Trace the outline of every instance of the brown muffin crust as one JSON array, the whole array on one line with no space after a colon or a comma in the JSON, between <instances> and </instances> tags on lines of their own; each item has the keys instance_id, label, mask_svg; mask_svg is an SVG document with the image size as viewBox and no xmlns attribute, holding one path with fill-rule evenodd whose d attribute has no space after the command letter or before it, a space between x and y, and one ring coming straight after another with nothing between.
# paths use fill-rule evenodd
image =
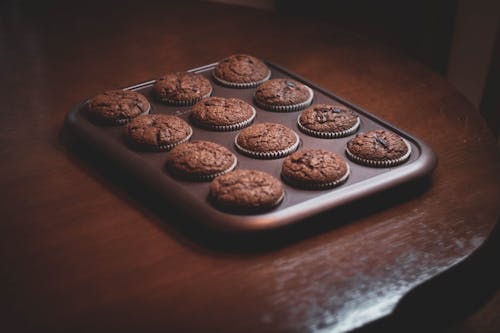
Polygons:
<instances>
[{"instance_id":1,"label":"brown muffin crust","mask_svg":"<svg viewBox=\"0 0 500 333\"><path fill-rule=\"evenodd\" d=\"M269 68L260 60L252 56L243 54L235 54L237 55L232 55L220 61L214 71L215 77L225 81L237 83L248 83L261 81L268 77L270 73Z\"/></svg>"},{"instance_id":2,"label":"brown muffin crust","mask_svg":"<svg viewBox=\"0 0 500 333\"><path fill-rule=\"evenodd\" d=\"M197 123L205 127L225 126L238 124L252 119L255 115L255 111L252 106L240 99L234 98L212 97L208 97L198 102L192 109L192 117L195 121Z\"/></svg>"},{"instance_id":3,"label":"brown muffin crust","mask_svg":"<svg viewBox=\"0 0 500 333\"><path fill-rule=\"evenodd\" d=\"M299 124L310 130L323 133L338 133L350 130L358 123L359 119L355 113L347 108L342 106L326 104L314 104L303 111L299 118Z\"/></svg>"},{"instance_id":4,"label":"brown muffin crust","mask_svg":"<svg viewBox=\"0 0 500 333\"><path fill-rule=\"evenodd\" d=\"M209 180L214 177L232 170L236 165L236 156L223 146L212 142L199 140L201 141L195 141L183 143L177 146L170 151L167 160L167 168L176 175L201 180Z\"/></svg>"},{"instance_id":5,"label":"brown muffin crust","mask_svg":"<svg viewBox=\"0 0 500 333\"><path fill-rule=\"evenodd\" d=\"M363 159L375 161L382 161L395 160L399 159L408 153L408 147L400 136L392 132L384 130L375 130L358 134L352 140L347 143L347 148L351 154Z\"/></svg>"},{"instance_id":6,"label":"brown muffin crust","mask_svg":"<svg viewBox=\"0 0 500 333\"><path fill-rule=\"evenodd\" d=\"M343 181L346 175L349 171L348 165L342 157L332 152L320 149L305 149L294 153L284 159L282 167L282 174L286 180L290 181L294 184L298 184L307 187L316 187L319 185L329 185L336 186L338 181Z\"/></svg>"},{"instance_id":7,"label":"brown muffin crust","mask_svg":"<svg viewBox=\"0 0 500 333\"><path fill-rule=\"evenodd\" d=\"M255 94L255 98L258 103L266 105L283 106L288 106L303 103L311 98L311 91L304 85L294 80L288 79L274 79L265 82L258 86Z\"/></svg>"},{"instance_id":8,"label":"brown muffin crust","mask_svg":"<svg viewBox=\"0 0 500 333\"><path fill-rule=\"evenodd\" d=\"M239 169L218 177L214 179L210 185L210 197L216 205L228 208L239 209L266 209L274 207L283 199L284 193L283 187L280 181L271 175L262 171L252 170L243 170Z\"/></svg>"},{"instance_id":9,"label":"brown muffin crust","mask_svg":"<svg viewBox=\"0 0 500 333\"><path fill-rule=\"evenodd\" d=\"M275 152L289 149L298 143L298 136L294 131L283 125L275 123L257 123L241 131L237 137L236 142L240 147L253 152Z\"/></svg>"},{"instance_id":10,"label":"brown muffin crust","mask_svg":"<svg viewBox=\"0 0 500 333\"><path fill-rule=\"evenodd\" d=\"M91 119L95 121L110 124L116 124L128 122L131 119L145 113L149 112L150 108L150 104L144 96L136 92L128 90L110 90L98 95L97 95L88 102L87 111Z\"/></svg>"},{"instance_id":11,"label":"brown muffin crust","mask_svg":"<svg viewBox=\"0 0 500 333\"><path fill-rule=\"evenodd\" d=\"M139 116L131 121L125 128L125 135L128 140L134 147L145 150L166 150L170 149L175 145L189 139L192 133L192 128L183 120L177 116L161 114L150 114Z\"/></svg>"},{"instance_id":12,"label":"brown muffin crust","mask_svg":"<svg viewBox=\"0 0 500 333\"><path fill-rule=\"evenodd\" d=\"M176 72L167 74L156 81L152 89L156 98L163 102L170 103L193 103L205 97L208 97L212 91L212 87L209 80L199 74L184 72Z\"/></svg>"}]
</instances>

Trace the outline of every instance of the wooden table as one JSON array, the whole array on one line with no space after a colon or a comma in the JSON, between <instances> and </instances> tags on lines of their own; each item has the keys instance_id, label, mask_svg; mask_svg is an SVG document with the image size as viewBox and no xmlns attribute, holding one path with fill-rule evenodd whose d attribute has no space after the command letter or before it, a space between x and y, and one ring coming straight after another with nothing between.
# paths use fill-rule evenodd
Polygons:
<instances>
[{"instance_id":1,"label":"wooden table","mask_svg":"<svg viewBox=\"0 0 500 333\"><path fill-rule=\"evenodd\" d=\"M424 316L438 305L468 303L471 295L494 276L488 265L495 259L490 244L485 247L481 274L467 272L466 267L478 268L470 255L486 242L500 214L500 161L494 139L477 111L440 76L391 49L323 23L249 9L209 4L111 3L106 5L47 2L43 6L35 2L27 6L3 4L0 34L1 105L0 116L0 186L0 281L1 331L184 332L345 331L390 316L364 329L409 327L438 318ZM168 203L155 202L153 194L142 192L135 182L83 146L72 143L62 129L64 115L76 103L99 92L144 81L173 70L182 70L210 63L235 52L246 52L276 62L374 113L427 142L438 155L439 165L431 178L311 219L282 233L235 239L200 229L197 224L182 219ZM498 295L488 311L491 327L498 329ZM486 303L493 293L487 293L480 305ZM468 324L457 329L467 331ZM459 320L469 320L465 313Z\"/></svg>"}]
</instances>

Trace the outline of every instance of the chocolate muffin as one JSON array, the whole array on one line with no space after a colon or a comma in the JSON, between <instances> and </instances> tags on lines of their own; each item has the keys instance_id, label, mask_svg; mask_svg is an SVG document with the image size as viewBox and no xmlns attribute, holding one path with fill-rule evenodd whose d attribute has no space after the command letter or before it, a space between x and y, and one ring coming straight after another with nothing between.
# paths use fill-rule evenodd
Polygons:
<instances>
[{"instance_id":1,"label":"chocolate muffin","mask_svg":"<svg viewBox=\"0 0 500 333\"><path fill-rule=\"evenodd\" d=\"M297 149L299 145L299 136L294 131L283 125L274 123L258 123L260 124L255 124L241 131L235 138L235 144L239 151L251 157L268 159L284 157Z\"/></svg>"},{"instance_id":2,"label":"chocolate muffin","mask_svg":"<svg viewBox=\"0 0 500 333\"><path fill-rule=\"evenodd\" d=\"M352 111L345 107L336 105L324 104L314 104L303 111L297 120L299 129L305 133L312 136L324 138L333 138L344 137L352 134L359 128L360 122L360 118Z\"/></svg>"},{"instance_id":3,"label":"chocolate muffin","mask_svg":"<svg viewBox=\"0 0 500 333\"><path fill-rule=\"evenodd\" d=\"M235 54L237 55L232 55L220 61L214 70L213 75L218 82L229 87L244 88L254 87L270 78L271 72L269 68L260 60L252 56L243 54Z\"/></svg>"},{"instance_id":4,"label":"chocolate muffin","mask_svg":"<svg viewBox=\"0 0 500 333\"><path fill-rule=\"evenodd\" d=\"M212 202L218 207L235 210L254 211L269 209L279 204L284 199L284 190L280 181L271 175L262 171L252 170L243 170L239 169L218 177L214 179L210 185L209 196Z\"/></svg>"},{"instance_id":5,"label":"chocolate muffin","mask_svg":"<svg viewBox=\"0 0 500 333\"><path fill-rule=\"evenodd\" d=\"M285 181L293 186L308 189L324 189L334 187L346 181L350 173L350 168L344 159L338 155L332 152L320 149L306 149L294 153L284 159L282 166L282 176Z\"/></svg>"},{"instance_id":6,"label":"chocolate muffin","mask_svg":"<svg viewBox=\"0 0 500 333\"><path fill-rule=\"evenodd\" d=\"M183 72L176 72L167 74L156 81L152 88L153 93L158 100L167 104L183 106L195 104L195 103L203 98L210 96L212 92L212 87L210 81L202 75L193 73Z\"/></svg>"},{"instance_id":7,"label":"chocolate muffin","mask_svg":"<svg viewBox=\"0 0 500 333\"><path fill-rule=\"evenodd\" d=\"M167 168L176 177L200 181L207 181L232 170L237 166L237 157L226 148L218 144L207 141L194 141L184 143L177 146L170 151L167 158Z\"/></svg>"},{"instance_id":8,"label":"chocolate muffin","mask_svg":"<svg viewBox=\"0 0 500 333\"><path fill-rule=\"evenodd\" d=\"M358 163L375 167L387 167L401 164L407 160L411 153L411 146L405 140L395 133L385 130L375 130L364 133L360 133L347 143L346 152L347 156L352 160Z\"/></svg>"},{"instance_id":9,"label":"chocolate muffin","mask_svg":"<svg viewBox=\"0 0 500 333\"><path fill-rule=\"evenodd\" d=\"M142 95L134 91L126 90L111 90L95 96L87 103L87 114L92 121L101 124L123 124L140 115L149 113L151 106L147 99Z\"/></svg>"},{"instance_id":10,"label":"chocolate muffin","mask_svg":"<svg viewBox=\"0 0 500 333\"><path fill-rule=\"evenodd\" d=\"M280 111L285 112L303 109L311 103L313 98L313 92L309 87L294 80L288 79L274 79L265 82L258 86L254 98L257 105L265 109L273 111Z\"/></svg>"},{"instance_id":11,"label":"chocolate muffin","mask_svg":"<svg viewBox=\"0 0 500 333\"><path fill-rule=\"evenodd\" d=\"M132 120L125 128L125 136L130 145L138 150L151 151L166 151L171 149L175 146L188 140L191 136L193 132L191 127L183 120L177 116L162 114L149 114L140 116Z\"/></svg>"},{"instance_id":12,"label":"chocolate muffin","mask_svg":"<svg viewBox=\"0 0 500 333\"><path fill-rule=\"evenodd\" d=\"M235 98L209 97L200 101L193 107L191 116L194 122L198 125L205 128L218 131L230 131L240 129L249 125L255 117L256 113L255 109L249 104L240 99Z\"/></svg>"}]
</instances>

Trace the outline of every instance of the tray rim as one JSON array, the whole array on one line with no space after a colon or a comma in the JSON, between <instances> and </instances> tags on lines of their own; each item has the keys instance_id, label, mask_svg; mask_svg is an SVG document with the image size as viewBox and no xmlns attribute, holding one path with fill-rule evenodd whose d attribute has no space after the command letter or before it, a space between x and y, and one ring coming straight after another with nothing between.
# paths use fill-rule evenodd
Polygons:
<instances>
[{"instance_id":1,"label":"tray rim","mask_svg":"<svg viewBox=\"0 0 500 333\"><path fill-rule=\"evenodd\" d=\"M296 74L281 66L265 60L266 64L307 85L317 91L348 106L365 117L402 136L413 143L419 150L417 159L413 161L371 178L360 181L343 188L337 188L335 193L330 192L283 209L255 215L243 215L227 213L213 208L209 210L204 202L193 210L193 197L188 195L183 187L176 182L166 178L165 182L170 186L166 189L161 182L152 181L157 177L163 177L162 171L155 168L149 168L147 175L144 171L142 160L138 155L131 155L125 164L116 149L129 151L125 146L117 147L116 143L109 140L108 136L102 132L97 135L91 133L90 122L82 122L78 121L78 115L89 99L84 100L77 104L66 114L64 126L70 130L70 134L74 134L80 139L92 145L92 148L97 149L115 163L119 163L129 173L137 175L145 185L160 195L169 202L178 203L177 207L188 215L208 226L221 231L230 232L250 232L271 230L295 223L324 211L336 208L348 203L429 175L436 167L438 160L436 155L430 147L422 140L415 137L403 130L343 98ZM136 90L150 86L157 80L153 79L122 88L124 90ZM198 73L213 69L218 63L216 62L187 70L189 72Z\"/></svg>"}]
</instances>

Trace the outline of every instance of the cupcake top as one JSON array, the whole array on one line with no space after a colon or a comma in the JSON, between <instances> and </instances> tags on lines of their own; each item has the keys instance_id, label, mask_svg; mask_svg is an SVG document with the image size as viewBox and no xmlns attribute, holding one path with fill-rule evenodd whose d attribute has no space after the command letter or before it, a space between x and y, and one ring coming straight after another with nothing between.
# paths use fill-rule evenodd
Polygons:
<instances>
[{"instance_id":1,"label":"cupcake top","mask_svg":"<svg viewBox=\"0 0 500 333\"><path fill-rule=\"evenodd\" d=\"M196 123L204 127L217 130L234 130L246 126L254 119L256 112L252 106L240 99L235 98L209 97L200 101L193 107L191 116Z\"/></svg>"},{"instance_id":2,"label":"cupcake top","mask_svg":"<svg viewBox=\"0 0 500 333\"><path fill-rule=\"evenodd\" d=\"M261 171L253 170L243 170L239 169L218 177L214 179L210 185L210 197L216 205L228 208L239 209L266 209L271 208L280 203L284 196L284 191L281 182L270 174Z\"/></svg>"},{"instance_id":3,"label":"cupcake top","mask_svg":"<svg viewBox=\"0 0 500 333\"><path fill-rule=\"evenodd\" d=\"M158 79L153 86L152 90L157 99L166 103L178 105L192 105L201 99L210 95L212 91L212 87L209 80L199 74L184 72L177 72L173 73L170 73Z\"/></svg>"},{"instance_id":4,"label":"cupcake top","mask_svg":"<svg viewBox=\"0 0 500 333\"><path fill-rule=\"evenodd\" d=\"M348 156L357 162L360 162L366 164L373 164L370 162L382 162L379 164L375 163L374 165L386 166L398 164L403 162L409 157L411 150L409 145L398 135L390 131L384 130L373 130L368 132L357 134L352 140L347 143L346 151Z\"/></svg>"},{"instance_id":5,"label":"cupcake top","mask_svg":"<svg viewBox=\"0 0 500 333\"><path fill-rule=\"evenodd\" d=\"M294 153L284 159L282 167L282 176L293 185L298 185L299 187L312 188L322 188L335 186L346 180L349 174L349 167L342 157L332 152L320 149L305 149Z\"/></svg>"},{"instance_id":6,"label":"cupcake top","mask_svg":"<svg viewBox=\"0 0 500 333\"><path fill-rule=\"evenodd\" d=\"M322 137L339 137L349 135L356 131L360 123L359 117L352 111L345 107L336 105L324 104L315 104L312 105L302 112L298 119L299 128L307 134Z\"/></svg>"},{"instance_id":7,"label":"cupcake top","mask_svg":"<svg viewBox=\"0 0 500 333\"><path fill-rule=\"evenodd\" d=\"M236 156L223 146L209 141L195 141L183 143L177 146L170 151L167 158L167 167L176 175L190 178L198 180L210 180L217 176L227 172L235 168L237 161Z\"/></svg>"},{"instance_id":8,"label":"cupcake top","mask_svg":"<svg viewBox=\"0 0 500 333\"><path fill-rule=\"evenodd\" d=\"M244 54L237 54L235 55L231 55L220 61L214 70L214 77L221 82L230 85L238 86L240 84L244 84L240 86L250 86L255 85L268 79L271 73L268 67L260 60L252 56Z\"/></svg>"},{"instance_id":9,"label":"cupcake top","mask_svg":"<svg viewBox=\"0 0 500 333\"><path fill-rule=\"evenodd\" d=\"M313 95L312 89L292 79L274 79L265 82L258 86L255 95L255 100L257 104L267 109L282 111L290 111L305 107L311 102Z\"/></svg>"},{"instance_id":10,"label":"cupcake top","mask_svg":"<svg viewBox=\"0 0 500 333\"><path fill-rule=\"evenodd\" d=\"M299 142L299 137L294 131L283 125L275 123L257 123L241 131L237 136L235 142L236 145L239 150L251 156L262 157L277 158L288 154L297 149Z\"/></svg>"},{"instance_id":11,"label":"cupcake top","mask_svg":"<svg viewBox=\"0 0 500 333\"><path fill-rule=\"evenodd\" d=\"M143 150L169 150L178 144L188 140L192 134L192 128L183 120L177 116L162 114L149 114L140 116L131 121L125 128L125 134L129 142L136 148Z\"/></svg>"},{"instance_id":12,"label":"cupcake top","mask_svg":"<svg viewBox=\"0 0 500 333\"><path fill-rule=\"evenodd\" d=\"M128 90L110 90L95 96L88 102L87 111L90 118L96 122L108 124L122 124L127 122L131 119L143 114L148 113L150 109L150 104L144 96L136 92Z\"/></svg>"}]
</instances>

